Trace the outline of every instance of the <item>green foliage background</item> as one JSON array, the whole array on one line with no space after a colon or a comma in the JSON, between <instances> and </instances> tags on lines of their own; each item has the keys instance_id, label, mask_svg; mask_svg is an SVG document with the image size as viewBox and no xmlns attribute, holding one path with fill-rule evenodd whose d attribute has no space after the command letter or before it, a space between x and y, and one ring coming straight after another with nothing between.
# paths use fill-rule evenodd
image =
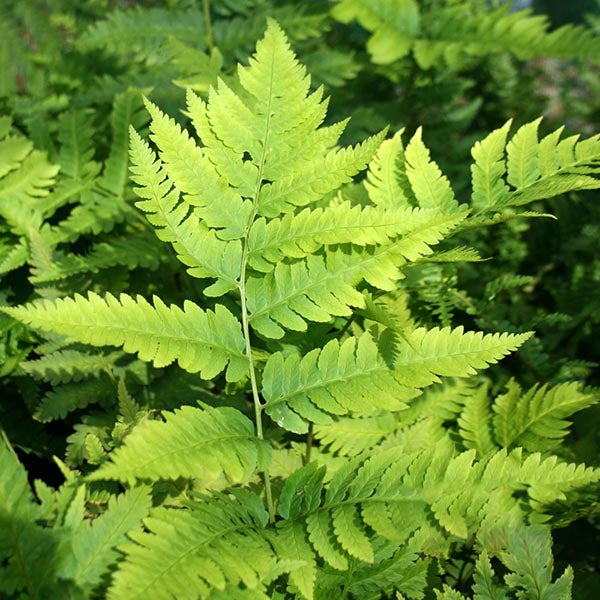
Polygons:
<instances>
[{"instance_id":1,"label":"green foliage background","mask_svg":"<svg viewBox=\"0 0 600 600\"><path fill-rule=\"evenodd\" d=\"M600 304L599 105L600 18L592 13L580 24L551 28L547 18L484 0L256 0L112 2L108 0L0 1L0 559L0 596L8 598L407 598L412 599L597 598L600 593L598 537ZM269 149L261 142L262 131L272 131Z\"/></svg>"}]
</instances>

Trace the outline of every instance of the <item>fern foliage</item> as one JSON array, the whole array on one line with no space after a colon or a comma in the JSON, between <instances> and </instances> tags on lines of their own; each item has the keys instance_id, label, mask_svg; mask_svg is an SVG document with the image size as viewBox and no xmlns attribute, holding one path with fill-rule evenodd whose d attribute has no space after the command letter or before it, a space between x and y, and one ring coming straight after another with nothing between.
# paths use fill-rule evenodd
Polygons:
<instances>
[{"instance_id":1,"label":"fern foliage","mask_svg":"<svg viewBox=\"0 0 600 600\"><path fill-rule=\"evenodd\" d=\"M554 576L550 529L586 516L592 524L600 480L589 435L571 440L596 408L598 389L575 381L543 382L529 358L541 344L530 329L559 326L570 319L560 312L516 326L510 318L520 312L517 299L500 316L486 311L497 298L534 296L546 272L496 274L495 262L513 254L526 265L523 216L546 216L542 203L561 194L599 188L600 138L539 132L543 122L530 119L510 134L510 121L473 145L470 177L457 178L428 140L428 126L395 131L359 108L351 122L327 96L324 84L352 97L351 78L393 80L396 97L405 94L402 69L426 69L437 86L439 68L462 69L478 57L507 50L524 59L553 46L557 56L586 56L598 47L590 30L570 26L550 32L544 19L483 3L338 0L329 14L315 3L232 0L199 6L174 0L168 6L112 9L75 40L70 22L55 14L81 67L93 57L104 76L88 94L73 91L87 76L82 68L63 71L64 97L53 97L23 120L15 102L16 121L0 118L0 272L9 284L0 294L0 359L23 403L0 408L0 596L12 598L302 599L475 598L569 598L574 570ZM345 29L331 28L331 16L344 24L356 19L371 35L366 45L376 69L360 51L361 33L349 41L357 54L330 55L328 45ZM55 454L55 486L29 476L24 466L46 451ZM504 243L496 257L486 228L499 223ZM50 423L67 433L59 445L47 437ZM97 102L111 115L100 123L92 108ZM473 111L464 86L464 114ZM356 136L366 120L372 135ZM39 116L61 112L54 124ZM186 110L177 111L185 88ZM287 35L301 51L299 61ZM91 0L86 10L102 12Z\"/></svg>"}]
</instances>

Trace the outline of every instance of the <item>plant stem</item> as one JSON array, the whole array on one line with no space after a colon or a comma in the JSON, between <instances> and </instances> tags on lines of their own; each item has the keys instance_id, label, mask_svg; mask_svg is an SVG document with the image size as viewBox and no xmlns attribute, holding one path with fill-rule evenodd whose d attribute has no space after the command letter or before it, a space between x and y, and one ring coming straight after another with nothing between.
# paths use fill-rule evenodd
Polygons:
<instances>
[{"instance_id":1,"label":"plant stem","mask_svg":"<svg viewBox=\"0 0 600 600\"><path fill-rule=\"evenodd\" d=\"M207 45L210 52L214 47L214 42L212 26L211 18L210 13L210 0L203 0L203 14L206 30Z\"/></svg>"},{"instance_id":2,"label":"plant stem","mask_svg":"<svg viewBox=\"0 0 600 600\"><path fill-rule=\"evenodd\" d=\"M262 406L258 390L250 337L245 285L246 281L247 253L245 250L242 261L239 289L241 299L242 321L243 334L245 339L245 347L248 360L251 386L255 412L255 419L257 436L260 440L264 439L262 423ZM274 523L275 515L271 486L269 470L265 467L263 475L265 486L265 493L270 522Z\"/></svg>"}]
</instances>

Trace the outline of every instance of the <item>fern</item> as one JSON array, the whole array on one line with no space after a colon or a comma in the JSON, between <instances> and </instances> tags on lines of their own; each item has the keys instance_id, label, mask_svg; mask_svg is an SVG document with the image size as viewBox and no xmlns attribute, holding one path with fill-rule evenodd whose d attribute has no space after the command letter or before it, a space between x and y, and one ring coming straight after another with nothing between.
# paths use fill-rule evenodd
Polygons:
<instances>
[{"instance_id":1,"label":"fern","mask_svg":"<svg viewBox=\"0 0 600 600\"><path fill-rule=\"evenodd\" d=\"M562 438L567 435L570 423L566 418L578 411L590 406L598 401L598 393L581 391L575 383L566 383L549 389L545 386L532 388L523 394L521 388L512 380L507 387L507 392L497 398L494 404L494 430L497 441L502 447L521 446L533 451L555 450L560 444Z\"/></svg>"},{"instance_id":2,"label":"fern","mask_svg":"<svg viewBox=\"0 0 600 600\"><path fill-rule=\"evenodd\" d=\"M104 464L93 474L92 479L117 479L124 482L132 482L138 479L152 480L185 477L194 477L204 482L210 482L224 473L232 483L248 480L258 465L264 468L267 461L267 449L255 438L253 424L236 410L224 408L219 409L183 407L179 411L167 416L165 423L147 421L135 428L122 448L118 448L111 456L111 463Z\"/></svg>"},{"instance_id":3,"label":"fern","mask_svg":"<svg viewBox=\"0 0 600 600\"><path fill-rule=\"evenodd\" d=\"M191 302L186 302L183 310L174 306L168 307L156 297L153 306L141 297L136 300L124 294L118 299L110 294L104 299L90 292L87 299L81 296L59 300L37 302L25 307L6 308L7 313L20 317L44 330L59 333L75 340L99 346L106 345L123 346L125 351L137 353L142 360L152 361L157 366L165 366L177 359L181 367L191 372L200 372L203 377L209 379L217 375L227 367L228 377L233 381L242 377L248 368L243 349L243 340L237 321L225 307L219 305L215 311L204 311ZM220 336L216 338L217 324L218 319Z\"/></svg>"},{"instance_id":4,"label":"fern","mask_svg":"<svg viewBox=\"0 0 600 600\"><path fill-rule=\"evenodd\" d=\"M509 123L473 147L472 204L435 162L419 128L404 146L401 131L385 141L387 130L342 147L347 121L330 117L323 87L315 88L281 28L273 19L246 65L230 70L234 44L241 55L271 15L271 2L232 0L216 8L115 10L75 43L79 51L108 47L118 57L135 56L141 81L155 69L155 82L182 68L177 84L192 83L183 120L169 116L176 97L154 96L152 102L134 89L121 91L105 129L94 125L84 107L65 113L57 125L61 171L0 120L0 212L3 249L19 240L7 270L28 260L30 281L15 274L17 303L11 307L3 295L0 311L44 333L50 340L36 347L37 360L23 360L34 346L34 333L0 346L37 421L67 418L66 464L56 462L67 481L56 491L41 482L29 490L25 473L7 444L0 444L0 588L9 598L462 598L449 584L435 591L435 574L479 553L473 581L475 598L569 594L571 571L553 581L548 532L536 524L563 524L593 510L600 470L559 456L580 456L562 445L573 414L596 403L596 391L572 383L524 391L510 382L508 393L489 401L504 371L491 370L489 381L479 374L531 339L502 320L494 333L467 330L457 322L460 308L478 317L452 263L481 260L475 248L453 244L450 235L512 218L514 208L564 192L597 187L598 138L560 140L561 129L538 141L539 120L524 125L509 139ZM463 52L453 42L441 50L442 37L471 33L467 49L473 56L515 40L519 21L503 8L487 12L496 19L497 31L483 18L477 29L464 2L441 8L439 19L415 2L341 0L332 13L341 20L356 18L375 34L367 48L386 64L412 52L419 65L441 53L455 65ZM325 43L326 14L280 2L273 13L297 18L309 57ZM544 21L528 17L522 37L531 48L513 47L518 56L531 55L552 40L574 56L572 33L577 28L548 33ZM537 278L496 278L479 286L488 299L502 291L537 285ZM137 202L132 206L126 173L126 135ZM504 588L495 578L490 556L507 567ZM159 241L171 245L179 261L162 262ZM118 58L109 93L130 69ZM101 355L73 343L118 349ZM190 63L212 66L204 80ZM477 242L475 231L465 231L460 244ZM455 30L435 32L436 23L456 23ZM45 442L18 444L35 453ZM596 42L584 38L581 54ZM428 326L433 314L443 327Z\"/></svg>"}]
</instances>

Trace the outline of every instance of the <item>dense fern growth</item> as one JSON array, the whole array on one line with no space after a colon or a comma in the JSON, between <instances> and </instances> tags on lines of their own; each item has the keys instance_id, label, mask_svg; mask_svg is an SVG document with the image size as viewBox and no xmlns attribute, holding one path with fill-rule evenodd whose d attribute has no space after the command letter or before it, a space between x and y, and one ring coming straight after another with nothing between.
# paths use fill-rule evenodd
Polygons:
<instances>
[{"instance_id":1,"label":"dense fern growth","mask_svg":"<svg viewBox=\"0 0 600 600\"><path fill-rule=\"evenodd\" d=\"M484 332L452 321L450 305L439 306L439 322L419 318L419 299L410 295L416 273L461 262L480 269L481 255L468 245L476 231L521 217L541 216L534 203L567 192L599 188L600 138L561 137L562 129L539 138L539 119L510 131L509 122L472 147L471 194L458 195L426 146L421 128L407 138L385 129L352 146L341 143L347 121L326 120L329 101L298 60L281 26L271 18L250 59L205 88L195 84L186 89L185 126L152 101L131 90L115 97L107 155L96 158L87 133L93 130L85 111L68 112L60 126L60 170L4 120L0 144L0 182L3 245L14 247L2 264L7 274L28 263L36 298L0 306L8 327L29 327L31 339L12 365L39 422L49 422L86 409L68 440L65 462L55 459L65 481L57 490L36 479L32 488L8 437L0 442L0 589L7 598L215 599L438 598L570 598L573 569L553 570L550 529L592 512L600 471L562 450L574 414L597 403L597 389L574 384L524 386L480 374L534 338L532 330ZM91 28L80 43L93 46L136 20L152 33L130 49L151 59L165 30L193 40L193 27L184 20L160 21L167 13L137 9ZM386 4L343 1L334 10L335 16L380 26L375 9ZM222 12L249 11L257 2L223 2ZM127 127L133 196L123 169ZM439 573L452 573L457 560L470 575L440 580ZM173 274L160 286L159 261ZM27 358L35 333L45 338ZM380 52L381 33L376 32L370 49ZM414 41L420 60L428 48Z\"/></svg>"}]
</instances>

